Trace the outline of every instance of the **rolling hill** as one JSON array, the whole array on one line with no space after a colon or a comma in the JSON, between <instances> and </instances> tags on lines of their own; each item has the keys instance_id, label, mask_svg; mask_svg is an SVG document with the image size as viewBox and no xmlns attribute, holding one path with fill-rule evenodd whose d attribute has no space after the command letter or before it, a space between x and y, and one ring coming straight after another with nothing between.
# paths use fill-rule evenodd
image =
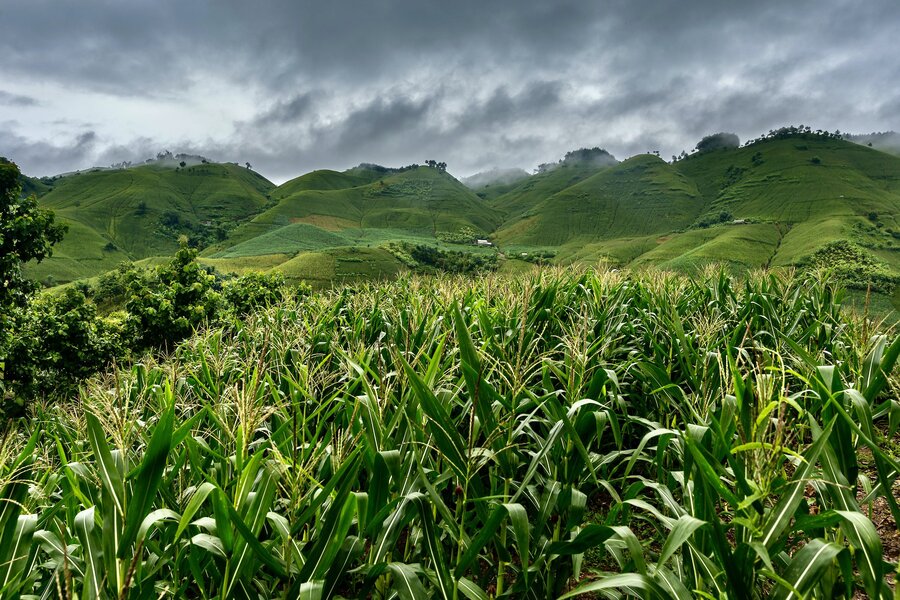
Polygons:
<instances>
[{"instance_id":1,"label":"rolling hill","mask_svg":"<svg viewBox=\"0 0 900 600\"><path fill-rule=\"evenodd\" d=\"M237 258L364 247L380 246L392 241L438 242L438 236L466 228L485 236L500 224L501 214L448 174L428 166L397 171L377 171L359 168L343 173L315 171L279 186L271 194L276 204L235 229L228 238L208 248L202 255L214 258Z\"/></svg>"},{"instance_id":2,"label":"rolling hill","mask_svg":"<svg viewBox=\"0 0 900 600\"><path fill-rule=\"evenodd\" d=\"M710 150L668 164L654 155L639 155L620 162L599 149L574 152L535 175L469 188L442 170L430 167L387 168L365 164L343 172L320 170L303 175L276 187L251 171L235 165L201 164L178 170L151 165L66 176L52 181L24 180L71 230L50 261L28 267L34 276L62 282L95 275L123 261L171 255L179 235L187 234L203 246L202 260L222 272L278 269L292 278L326 282L389 276L407 267L394 249L398 243L424 244L464 252L501 252L509 259L503 269L524 268L535 254L561 263L607 261L615 265L658 266L688 271L716 261L740 269L805 264L831 242L844 239L895 276L900 276L900 157L837 138L800 132L759 140L739 148ZM488 237L496 246L487 249L458 244L461 238ZM597 161L577 160L585 152Z\"/></svg>"},{"instance_id":3,"label":"rolling hill","mask_svg":"<svg viewBox=\"0 0 900 600\"><path fill-rule=\"evenodd\" d=\"M507 218L495 236L500 243L517 251L530 247L555 248L559 260L566 262L605 259L621 265L657 265L669 268L693 268L711 262L725 262L739 268L800 264L829 241L850 240L881 260L894 272L900 274L900 220L900 158L849 142L815 135L799 135L787 138L763 140L744 147L699 153L670 165L651 155L635 156L615 166L599 169L592 175L563 169L535 176L492 200L492 205L505 210Z\"/></svg>"},{"instance_id":4,"label":"rolling hill","mask_svg":"<svg viewBox=\"0 0 900 600\"><path fill-rule=\"evenodd\" d=\"M261 211L269 202L267 196L274 188L273 184L258 174L233 164L200 164L182 169L153 165L82 172L59 178L39 196L41 205L54 211L60 221L69 225L69 233L55 249L52 257L37 265L29 265L30 275L41 280L50 277L59 282L92 276L113 268L122 261L170 255L177 249L179 236L186 235L199 243L226 235L231 226Z\"/></svg>"}]
</instances>

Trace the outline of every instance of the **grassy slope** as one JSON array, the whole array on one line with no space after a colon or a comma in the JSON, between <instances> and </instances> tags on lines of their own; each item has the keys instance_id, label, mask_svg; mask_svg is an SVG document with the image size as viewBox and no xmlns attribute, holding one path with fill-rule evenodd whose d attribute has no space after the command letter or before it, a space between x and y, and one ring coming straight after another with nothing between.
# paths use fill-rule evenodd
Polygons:
<instances>
[{"instance_id":1,"label":"grassy slope","mask_svg":"<svg viewBox=\"0 0 900 600\"><path fill-rule=\"evenodd\" d=\"M693 157L675 165L679 171L696 182L707 203L707 213L730 212L734 218L780 224L784 236L770 260L773 265L794 264L831 239L850 238L867 245L885 248L895 269L899 266L890 234L885 230L900 228L900 159L856 144L839 140L788 139L767 141L740 149L716 152ZM730 181L725 174L731 166L745 170ZM880 228L867 217L874 212L882 224ZM753 157L757 152L761 156L762 164L754 164Z\"/></svg>"},{"instance_id":2,"label":"grassy slope","mask_svg":"<svg viewBox=\"0 0 900 600\"><path fill-rule=\"evenodd\" d=\"M507 224L497 233L497 238L504 243L539 246L580 246L597 240L644 236L665 233L693 222L703 209L702 197L693 183L659 158L648 155L639 155L595 174L546 198L524 214L520 219Z\"/></svg>"},{"instance_id":3,"label":"grassy slope","mask_svg":"<svg viewBox=\"0 0 900 600\"><path fill-rule=\"evenodd\" d=\"M466 226L485 233L494 229L500 221L499 213L450 176L429 168L421 168L400 173L384 174L368 183L352 187L315 189L310 186L306 176L285 184L272 192L278 203L234 231L227 241L207 250L205 255L220 257L248 256L385 242L394 239L433 239L436 232L452 232ZM344 179L328 174L329 182L342 181L351 185L351 178ZM317 180L325 179L320 172L314 172Z\"/></svg>"},{"instance_id":4,"label":"grassy slope","mask_svg":"<svg viewBox=\"0 0 900 600\"><path fill-rule=\"evenodd\" d=\"M503 193L496 195L487 194L491 205L505 213L509 219L518 219L549 197L596 174L600 170L604 170L608 167L601 168L579 165L562 165L548 172L536 174L511 186L505 186L510 188Z\"/></svg>"},{"instance_id":5,"label":"grassy slope","mask_svg":"<svg viewBox=\"0 0 900 600\"><path fill-rule=\"evenodd\" d=\"M509 215L495 237L513 252L534 249L555 249L561 262L592 261L605 258L619 264L656 264L674 268L690 268L711 262L726 262L738 268L795 264L829 241L850 238L865 247L900 273L900 245L890 233L900 229L900 159L858 144L832 139L769 140L743 148L696 155L671 166L651 156L639 156L584 178L585 173L563 169L532 177L491 202ZM733 219L749 219L752 225L720 225L701 230L696 223L727 211Z\"/></svg>"},{"instance_id":6,"label":"grassy slope","mask_svg":"<svg viewBox=\"0 0 900 600\"><path fill-rule=\"evenodd\" d=\"M263 208L274 185L252 171L231 164L209 164L190 167L179 171L153 166L80 173L59 179L53 189L41 197L41 206L54 210L59 220L68 224L71 231L55 249L53 257L38 265L28 265L33 277L44 278L49 275L63 281L94 275L114 267L123 260L138 260L151 256L171 255L178 246L176 236L161 234L160 219L166 211L174 211L182 221L195 226L203 223L228 224L245 219ZM103 250L111 241L116 250Z\"/></svg>"}]
</instances>

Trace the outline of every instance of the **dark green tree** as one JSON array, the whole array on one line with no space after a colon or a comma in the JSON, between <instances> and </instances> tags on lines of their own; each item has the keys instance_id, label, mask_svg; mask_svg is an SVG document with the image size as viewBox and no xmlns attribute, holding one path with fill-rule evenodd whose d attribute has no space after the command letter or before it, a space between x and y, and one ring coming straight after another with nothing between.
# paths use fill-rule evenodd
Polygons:
<instances>
[{"instance_id":1,"label":"dark green tree","mask_svg":"<svg viewBox=\"0 0 900 600\"><path fill-rule=\"evenodd\" d=\"M51 254L52 245L60 241L67 230L66 225L56 224L53 212L38 208L36 196L22 197L19 179L20 172L17 165L0 156L0 315L8 315L12 307L24 307L29 297L37 288L37 284L27 279L23 272L23 265L29 261L40 261Z\"/></svg>"},{"instance_id":2,"label":"dark green tree","mask_svg":"<svg viewBox=\"0 0 900 600\"><path fill-rule=\"evenodd\" d=\"M134 275L128 283L128 298L126 305L137 348L165 348L189 336L197 328L214 318L222 304L222 295L215 289L219 286L215 277L196 261L197 251L191 248L183 241L180 249L171 263L159 268L149 277Z\"/></svg>"},{"instance_id":3,"label":"dark green tree","mask_svg":"<svg viewBox=\"0 0 900 600\"><path fill-rule=\"evenodd\" d=\"M5 377L10 342L25 314L25 308L38 285L24 276L23 265L30 260L39 261L51 254L52 245L61 240L66 231L66 227L56 223L53 213L39 208L35 195L22 197L19 170L17 165L0 156L0 400L6 401Z\"/></svg>"}]
</instances>

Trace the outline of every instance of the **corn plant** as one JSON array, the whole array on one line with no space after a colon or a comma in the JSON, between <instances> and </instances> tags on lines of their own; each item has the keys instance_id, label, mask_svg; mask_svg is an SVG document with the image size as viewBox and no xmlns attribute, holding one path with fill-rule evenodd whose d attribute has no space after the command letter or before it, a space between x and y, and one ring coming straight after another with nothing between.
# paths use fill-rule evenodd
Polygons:
<instances>
[{"instance_id":1,"label":"corn plant","mask_svg":"<svg viewBox=\"0 0 900 600\"><path fill-rule=\"evenodd\" d=\"M890 330L840 309L842 293L826 280L781 273L750 274L741 280L715 269L693 279L657 272L636 274L550 270L515 278L493 275L475 281L452 278L410 278L294 298L216 328L198 331L169 355L97 376L69 403L34 409L32 419L7 431L0 464L0 576L2 597L63 598L468 598L758 598L891 597L887 575L896 569L864 507L885 501L896 523L900 513L892 491L900 466L888 443L900 422L893 369L900 347ZM858 453L865 448L873 456L874 472L861 471Z\"/></svg>"}]
</instances>

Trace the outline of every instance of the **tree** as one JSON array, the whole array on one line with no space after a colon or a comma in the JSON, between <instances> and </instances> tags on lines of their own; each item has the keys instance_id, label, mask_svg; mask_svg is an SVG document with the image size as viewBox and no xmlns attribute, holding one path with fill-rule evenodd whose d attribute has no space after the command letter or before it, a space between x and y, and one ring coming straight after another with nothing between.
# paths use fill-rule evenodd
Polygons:
<instances>
[{"instance_id":1,"label":"tree","mask_svg":"<svg viewBox=\"0 0 900 600\"><path fill-rule=\"evenodd\" d=\"M7 315L12 308L25 306L29 297L37 288L35 283L25 278L22 266L29 261L40 261L51 254L52 245L60 241L67 230L65 225L57 224L53 212L38 208L36 196L21 197L20 172L17 165L0 156L0 316Z\"/></svg>"},{"instance_id":2,"label":"tree","mask_svg":"<svg viewBox=\"0 0 900 600\"><path fill-rule=\"evenodd\" d=\"M128 319L131 325L138 348L162 348L186 338L198 327L214 316L221 305L221 295L216 289L216 278L196 261L197 250L191 248L183 241L179 250L171 263L160 267L147 278L138 273L133 274L127 283L128 297L126 308L129 313Z\"/></svg>"},{"instance_id":3,"label":"tree","mask_svg":"<svg viewBox=\"0 0 900 600\"><path fill-rule=\"evenodd\" d=\"M3 384L7 351L12 332L17 330L16 322L20 320L23 311L38 285L25 277L22 265L31 260L40 261L51 254L52 245L60 241L67 229L64 225L56 224L53 212L38 208L36 196L21 197L20 171L16 165L0 156L0 397L3 397Z\"/></svg>"}]
</instances>

